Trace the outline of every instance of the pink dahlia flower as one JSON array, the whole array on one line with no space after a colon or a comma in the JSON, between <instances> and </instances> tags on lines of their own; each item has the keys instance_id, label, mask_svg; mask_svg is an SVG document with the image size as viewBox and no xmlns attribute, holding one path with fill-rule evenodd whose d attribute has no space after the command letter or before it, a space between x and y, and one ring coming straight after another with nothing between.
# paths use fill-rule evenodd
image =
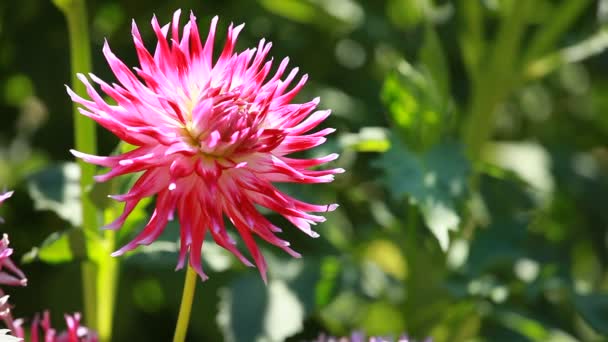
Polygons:
<instances>
[{"instance_id":1,"label":"pink dahlia flower","mask_svg":"<svg viewBox=\"0 0 608 342\"><path fill-rule=\"evenodd\" d=\"M9 191L11 192L7 192L0 194L0 205L7 199L11 197L13 193L13 191ZM0 217L0 223L3 223L4 221L2 217Z\"/></svg>"},{"instance_id":2,"label":"pink dahlia flower","mask_svg":"<svg viewBox=\"0 0 608 342\"><path fill-rule=\"evenodd\" d=\"M41 320L38 314L35 316L30 328L30 342L97 342L98 338L97 335L87 328L80 325L81 316L78 312L71 316L69 315L65 315L67 330L58 335L56 330L51 326L50 313L46 310L43 314ZM14 327L13 332L16 337L25 338L25 332L23 327L24 319L17 319L14 323Z\"/></svg>"},{"instance_id":3,"label":"pink dahlia flower","mask_svg":"<svg viewBox=\"0 0 608 342\"><path fill-rule=\"evenodd\" d=\"M27 279L24 274L14 263L10 258L13 252L13 249L8 247L9 243L8 235L3 233L3 237L0 241L0 284L4 285L17 286L27 286Z\"/></svg>"},{"instance_id":4,"label":"pink dahlia flower","mask_svg":"<svg viewBox=\"0 0 608 342\"><path fill-rule=\"evenodd\" d=\"M330 110L312 112L319 102L318 98L305 103L290 103L307 81L306 74L289 89L299 69L295 68L284 77L289 58L284 58L271 77L272 60L266 60L271 44L261 40L257 47L238 53L234 52L235 43L243 25L228 28L227 40L217 60L213 60L214 42L218 18L213 18L206 41L202 45L194 14L179 33L179 10L174 14L172 23L161 27L154 16L152 24L158 42L152 55L145 47L137 27L133 22L132 33L140 66L135 68L135 74L113 54L106 42L103 52L119 83L108 84L94 75L88 75L117 104L107 104L84 75L77 75L86 86L90 101L80 97L68 88L72 100L82 105L81 113L91 118L126 142L138 148L118 156L95 156L73 151L74 155L90 163L110 168L108 173L96 177L97 181L105 181L120 175L143 172L128 193L111 197L125 203L124 213L106 227L119 229L141 198L157 195L154 213L146 226L135 239L112 255L120 255L140 245L148 245L158 237L176 210L181 234L178 268L183 267L188 252L190 264L202 278L206 279L201 266L201 251L205 234L209 232L216 243L231 252L247 265L253 266L240 252L224 226L224 215L230 220L240 235L265 280L266 264L254 240L255 235L299 258L289 244L274 234L282 231L258 212L256 206L266 207L280 214L311 237L317 237L311 226L326 219L310 212L327 212L335 209L337 205L315 205L296 200L272 186L276 182L315 183L331 182L335 173L342 173L342 169L314 170L310 168L335 160L338 154L312 159L292 159L289 154L306 150L322 144L334 129L326 128L313 133L308 133L329 116Z\"/></svg>"}]
</instances>

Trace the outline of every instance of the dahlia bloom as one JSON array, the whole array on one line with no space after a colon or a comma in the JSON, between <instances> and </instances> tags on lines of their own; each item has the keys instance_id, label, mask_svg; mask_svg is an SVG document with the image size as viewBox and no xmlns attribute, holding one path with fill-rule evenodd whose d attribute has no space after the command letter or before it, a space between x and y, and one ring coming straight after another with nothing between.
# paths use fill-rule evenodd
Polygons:
<instances>
[{"instance_id":1,"label":"dahlia bloom","mask_svg":"<svg viewBox=\"0 0 608 342\"><path fill-rule=\"evenodd\" d=\"M21 286L27 286L27 279L24 274L14 263L10 258L13 252L13 249L8 247L10 242L7 234L3 234L2 238L0 241L0 285ZM11 197L13 193L12 191L0 194L0 205L7 199ZM4 295L0 290L0 296ZM0 218L0 222L4 221Z\"/></svg>"},{"instance_id":2,"label":"dahlia bloom","mask_svg":"<svg viewBox=\"0 0 608 342\"><path fill-rule=\"evenodd\" d=\"M0 194L0 205L7 199L11 197L13 193L13 191L9 191L11 192L7 192ZM2 217L0 217L0 223L3 223L4 221Z\"/></svg>"},{"instance_id":3,"label":"dahlia bloom","mask_svg":"<svg viewBox=\"0 0 608 342\"><path fill-rule=\"evenodd\" d=\"M136 24L132 23L132 33L140 65L134 73L112 53L106 41L103 52L119 84L108 84L94 75L88 75L116 104L107 104L84 75L77 75L85 85L91 100L84 99L67 88L72 100L82 105L81 113L91 118L126 142L136 146L135 150L116 156L96 156L74 151L74 155L90 163L109 168L109 172L95 177L102 182L121 175L142 172L135 184L126 194L110 197L125 202L124 212L106 228L119 229L141 198L156 195L156 207L148 223L135 239L113 254L120 255L141 245L148 245L158 238L176 210L180 226L180 249L177 269L183 267L187 254L191 265L203 280L207 279L201 267L201 251L205 234L209 232L216 243L231 252L248 266L253 266L241 253L224 225L224 216L230 220L243 240L265 280L266 263L254 239L255 235L297 257L301 256L290 248L290 244L274 235L281 230L260 214L255 206L265 207L280 214L309 236L317 237L311 226L326 219L310 213L333 211L338 205L316 205L303 202L289 196L273 186L273 182L316 183L332 182L334 174L341 173L342 169L314 170L310 168L335 160L338 154L310 159L289 158L289 154L306 150L322 144L334 129L326 128L313 133L308 133L329 116L330 110L312 112L319 102L318 97L306 103L290 103L306 82L307 76L302 76L296 85L288 89L299 69L294 68L284 77L289 58L284 58L270 78L272 61L266 59L272 44L261 40L257 47L238 53L233 52L238 35L244 25L229 26L226 42L217 60L213 61L214 42L218 17L213 18L206 41L202 45L194 14L179 33L179 10L174 13L172 23L161 27L154 16L151 23L158 41L153 55L145 48Z\"/></svg>"},{"instance_id":4,"label":"dahlia bloom","mask_svg":"<svg viewBox=\"0 0 608 342\"><path fill-rule=\"evenodd\" d=\"M42 316L42 320L37 314L33 320L30 329L30 342L97 342L98 338L97 335L87 328L80 325L81 316L78 312L71 316L67 315L64 316L67 324L67 330L58 335L56 330L52 328L50 318L50 313L46 310ZM13 332L16 337L25 338L25 332L23 327L24 319L17 319L14 323L14 327Z\"/></svg>"},{"instance_id":5,"label":"dahlia bloom","mask_svg":"<svg viewBox=\"0 0 608 342\"><path fill-rule=\"evenodd\" d=\"M0 285L21 286L27 286L27 279L24 274L14 263L10 258L13 252L13 249L8 247L9 243L8 234L4 234L0 242Z\"/></svg>"}]
</instances>

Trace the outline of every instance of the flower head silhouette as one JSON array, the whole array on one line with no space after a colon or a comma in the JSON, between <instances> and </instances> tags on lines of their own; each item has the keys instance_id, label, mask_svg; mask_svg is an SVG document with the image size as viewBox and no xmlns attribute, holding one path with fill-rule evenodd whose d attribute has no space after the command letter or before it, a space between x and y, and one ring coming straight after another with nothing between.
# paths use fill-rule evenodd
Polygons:
<instances>
[{"instance_id":1,"label":"flower head silhouette","mask_svg":"<svg viewBox=\"0 0 608 342\"><path fill-rule=\"evenodd\" d=\"M243 26L229 27L226 42L217 60L212 57L218 17L213 18L205 44L201 42L194 14L180 32L178 9L171 23L161 27L154 16L151 23L158 42L153 54L146 49L136 24L132 24L132 33L140 66L133 72L113 54L106 42L103 52L119 83L110 85L94 75L88 75L117 104L107 104L84 75L78 75L86 87L91 100L83 99L68 88L71 98L82 106L81 113L91 118L126 142L136 146L135 150L116 156L95 156L73 151L74 155L88 162L109 168L108 173L95 177L102 182L121 175L143 172L127 194L111 197L125 203L124 212L107 228L118 229L142 198L156 195L156 207L148 223L136 238L113 254L120 255L141 245L147 245L156 240L176 211L181 235L178 268L182 268L189 253L189 263L202 278L206 279L201 266L201 251L205 236L208 232L216 243L231 252L247 265L253 266L240 252L225 226L224 216L232 223L243 240L265 280L266 263L254 239L255 235L297 257L290 244L275 235L280 229L258 212L257 206L265 207L278 213L311 237L318 237L310 226L324 221L324 217L310 213L333 211L337 205L318 205L306 203L291 197L275 188L274 182L315 183L331 182L342 169L316 170L312 168L336 159L337 153L313 159L298 159L287 156L292 153L304 151L322 144L334 129L328 128L309 133L331 114L329 110L314 111L319 102L318 98L305 103L290 103L307 81L306 74L292 87L298 69L294 68L285 76L289 58L283 59L271 76L272 60L266 60L272 44L263 40L254 48L238 53L234 52L236 40Z\"/></svg>"}]
</instances>

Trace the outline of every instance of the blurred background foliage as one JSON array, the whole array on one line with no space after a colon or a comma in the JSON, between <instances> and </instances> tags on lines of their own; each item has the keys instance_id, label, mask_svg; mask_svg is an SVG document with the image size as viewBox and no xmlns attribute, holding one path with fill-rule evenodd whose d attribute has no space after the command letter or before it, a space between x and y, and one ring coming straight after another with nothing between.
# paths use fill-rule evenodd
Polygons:
<instances>
[{"instance_id":1,"label":"blurred background foliage","mask_svg":"<svg viewBox=\"0 0 608 342\"><path fill-rule=\"evenodd\" d=\"M341 157L336 164L348 170L331 185L283 186L287 192L318 203L338 202L342 206L319 227L320 239L309 239L269 212L304 259L294 260L264 245L269 261L269 284L265 286L257 273L238 264L236 260L211 243L204 245L204 260L211 279L198 286L189 336L191 340L282 341L312 340L321 332L344 336L355 330L394 336L404 331L418 338L432 336L435 341L605 341L608 335L608 67L605 49L608 45L608 0L399 0L369 1L361 0L88 1L94 70L102 79L114 79L100 52L105 38L127 65L137 65L130 33L131 17L136 21L149 47L155 41L148 23L154 13L166 23L176 8L195 11L201 31L206 32L211 16L220 15L222 33L230 22L247 23L237 47L253 47L261 37L273 41L273 57L287 56L312 78L299 99L321 96L321 107L334 110L326 125L339 129L330 140L311 154L340 151ZM51 308L60 327L61 312L82 311L78 260L87 256L72 246L71 226L78 226L78 173L67 150L73 147L70 103L63 86L70 81L68 38L64 18L49 0L1 1L0 7L0 184L18 192L1 210L17 256L23 259L30 286L11 291L16 315L26 318L45 308ZM122 259L115 324L114 341L163 341L171 338L180 298L183 272L175 272L177 226L173 223L161 240ZM143 207L134 213L118 238L124 241L142 226L147 213ZM107 132L99 130L101 154L115 150L117 141ZM100 206L109 189L95 188L92 195Z\"/></svg>"}]
</instances>

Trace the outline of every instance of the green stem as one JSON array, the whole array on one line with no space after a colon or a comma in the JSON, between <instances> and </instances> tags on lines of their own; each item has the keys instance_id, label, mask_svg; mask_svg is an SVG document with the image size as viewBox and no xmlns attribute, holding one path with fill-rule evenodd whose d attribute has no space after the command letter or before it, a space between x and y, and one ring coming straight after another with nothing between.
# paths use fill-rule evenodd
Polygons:
<instances>
[{"instance_id":1,"label":"green stem","mask_svg":"<svg viewBox=\"0 0 608 342\"><path fill-rule=\"evenodd\" d=\"M470 159L474 162L478 161L484 145L491 136L494 112L500 104L511 91L516 78L522 40L530 11L533 7L533 1L521 0L512 3L502 19L488 64L481 76L475 80L471 105L468 120L464 128L465 141Z\"/></svg>"},{"instance_id":2,"label":"green stem","mask_svg":"<svg viewBox=\"0 0 608 342\"><path fill-rule=\"evenodd\" d=\"M414 268L417 260L416 261L417 239L417 206L410 200L408 204L407 218L406 237L406 245L409 250L407 254L408 264L408 273L412 274Z\"/></svg>"},{"instance_id":3,"label":"green stem","mask_svg":"<svg viewBox=\"0 0 608 342\"><path fill-rule=\"evenodd\" d=\"M97 276L97 287L98 291L97 296L97 312L98 326L97 330L100 341L111 341L113 324L113 315L115 303L117 282L119 271L119 258L112 257L111 254L115 248L115 232L109 230L104 232L103 251L99 257L100 258Z\"/></svg>"},{"instance_id":4,"label":"green stem","mask_svg":"<svg viewBox=\"0 0 608 342\"><path fill-rule=\"evenodd\" d=\"M413 293L412 290L416 288L419 274L418 271L418 263L419 261L417 257L420 246L418 244L418 209L411 199L408 199L407 210L407 215L405 219L405 239L404 243L405 249L405 257L407 261L407 277L403 282L404 290L404 294ZM405 324L405 329L409 332L412 328L412 318L416 313L416 303L414 297L407 295L406 300L404 304L403 317Z\"/></svg>"},{"instance_id":5,"label":"green stem","mask_svg":"<svg viewBox=\"0 0 608 342\"><path fill-rule=\"evenodd\" d=\"M176 326L173 342L181 342L185 341L185 339L188 327L189 321L194 295L196 285L197 275L192 267L188 266L185 280L184 285L181 303Z\"/></svg>"},{"instance_id":6,"label":"green stem","mask_svg":"<svg viewBox=\"0 0 608 342\"><path fill-rule=\"evenodd\" d=\"M87 91L84 86L76 77L77 73L89 73L91 69L91 62L90 43L88 30L86 4L84 0L54 0L55 5L60 8L66 17L69 34L72 81L72 88L76 93L83 94ZM90 200L87 193L88 189L92 186L95 167L80 160L78 162L81 172L80 178L83 227L86 236L93 236L98 235L98 218L96 208ZM82 266L82 278L83 284L85 320L91 328L96 329L97 318L96 313L97 300L96 295L96 265L90 261L83 261ZM96 154L97 147L96 140L96 134L94 122L79 113L75 103L73 109L74 122L75 148L81 152ZM87 250L90 248L87 237Z\"/></svg>"}]
</instances>

